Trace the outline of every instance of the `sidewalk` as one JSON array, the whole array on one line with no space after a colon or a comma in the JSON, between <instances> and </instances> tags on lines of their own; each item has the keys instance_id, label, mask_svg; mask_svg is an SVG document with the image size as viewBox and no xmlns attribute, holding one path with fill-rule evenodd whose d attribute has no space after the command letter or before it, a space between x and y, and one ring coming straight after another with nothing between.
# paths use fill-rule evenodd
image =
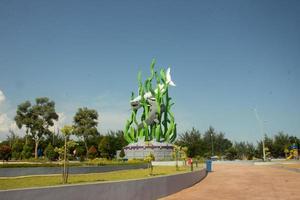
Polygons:
<instances>
[{"instance_id":1,"label":"sidewalk","mask_svg":"<svg viewBox=\"0 0 300 200\"><path fill-rule=\"evenodd\" d=\"M280 200L300 200L300 194L299 186L300 180L300 173L292 171L282 168L282 169L269 166L261 166L237 164L218 164L213 166L214 168L214 172L209 173L207 177L199 183L191 187L162 199L167 200L188 199L211 200Z\"/></svg>"}]
</instances>

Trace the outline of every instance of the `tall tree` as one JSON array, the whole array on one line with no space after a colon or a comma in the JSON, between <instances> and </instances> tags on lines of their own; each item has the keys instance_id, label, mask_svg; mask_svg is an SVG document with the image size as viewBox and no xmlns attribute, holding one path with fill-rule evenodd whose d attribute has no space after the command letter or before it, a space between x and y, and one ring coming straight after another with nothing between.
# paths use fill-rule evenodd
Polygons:
<instances>
[{"instance_id":1,"label":"tall tree","mask_svg":"<svg viewBox=\"0 0 300 200\"><path fill-rule=\"evenodd\" d=\"M7 139L6 139L9 143L10 148L12 148L13 145L19 140L19 136L15 134L15 132L14 131L10 129L9 131L10 135L7 135Z\"/></svg>"},{"instance_id":2,"label":"tall tree","mask_svg":"<svg viewBox=\"0 0 300 200\"><path fill-rule=\"evenodd\" d=\"M123 132L119 130L120 131L110 131L105 135L101 135L101 139L98 143L98 149L100 153L100 156L103 157L110 159L114 158L116 155L117 150L121 150L129 143L124 139L123 135Z\"/></svg>"},{"instance_id":3,"label":"tall tree","mask_svg":"<svg viewBox=\"0 0 300 200\"><path fill-rule=\"evenodd\" d=\"M42 139L44 135L49 134L50 134L49 127L54 125L54 120L58 120L58 116L55 110L55 105L54 101L50 101L47 97L42 97L40 98L36 98L35 103L37 104L33 105L30 105L32 104L28 101L27 101L19 105L17 110L17 114L15 118L16 123L19 129L21 129L24 125L26 128L28 134L29 131L35 143L35 157L37 160L37 152L40 140Z\"/></svg>"},{"instance_id":4,"label":"tall tree","mask_svg":"<svg viewBox=\"0 0 300 200\"><path fill-rule=\"evenodd\" d=\"M67 160L67 145L68 147L67 142L68 140L73 131L73 127L71 126L65 125L61 130L62 134L63 132L64 138L64 151L63 155L64 159L63 166L64 164L63 171L63 175L62 173L63 178L63 182L64 184L67 183L68 179Z\"/></svg>"},{"instance_id":5,"label":"tall tree","mask_svg":"<svg viewBox=\"0 0 300 200\"><path fill-rule=\"evenodd\" d=\"M214 140L213 138L214 148L214 154L220 156L224 155L226 154L226 150L230 148L231 146L232 148L232 142L226 138L225 139L225 134L221 132L219 133L215 133L213 134Z\"/></svg>"},{"instance_id":6,"label":"tall tree","mask_svg":"<svg viewBox=\"0 0 300 200\"><path fill-rule=\"evenodd\" d=\"M282 133L284 132L280 132L274 136L273 149L272 156L277 157L275 158L280 157L284 158L285 156L285 149L286 149L293 144L291 143L290 138L287 134Z\"/></svg>"},{"instance_id":7,"label":"tall tree","mask_svg":"<svg viewBox=\"0 0 300 200\"><path fill-rule=\"evenodd\" d=\"M203 139L205 151L206 152L206 156L209 155L214 156L215 154L216 156L215 150L216 146L215 142L216 144L216 134L217 134L212 126L210 126L208 130L204 133ZM209 154L208 153L209 151Z\"/></svg>"},{"instance_id":8,"label":"tall tree","mask_svg":"<svg viewBox=\"0 0 300 200\"><path fill-rule=\"evenodd\" d=\"M0 159L3 160L4 163L4 160L8 161L11 157L11 151L12 151L10 146L8 145L1 145L0 148Z\"/></svg>"},{"instance_id":9,"label":"tall tree","mask_svg":"<svg viewBox=\"0 0 300 200\"><path fill-rule=\"evenodd\" d=\"M194 157L197 155L203 155L203 147L204 147L202 138L201 137L201 133L197 130L194 128L193 127L191 131L186 131L184 134L180 135L179 139L176 142L177 145L188 148L187 153L188 156L190 157Z\"/></svg>"},{"instance_id":10,"label":"tall tree","mask_svg":"<svg viewBox=\"0 0 300 200\"><path fill-rule=\"evenodd\" d=\"M15 118L14 119L19 129L20 129L24 126L26 130L25 142L26 146L28 144L28 140L27 137L30 130L32 126L32 120L30 116L30 112L31 104L29 101L26 101L18 105Z\"/></svg>"},{"instance_id":11,"label":"tall tree","mask_svg":"<svg viewBox=\"0 0 300 200\"><path fill-rule=\"evenodd\" d=\"M111 159L112 157L112 156L113 142L112 137L108 135L107 135L103 137L98 146L98 148L100 152L101 157L108 158L106 159Z\"/></svg>"},{"instance_id":12,"label":"tall tree","mask_svg":"<svg viewBox=\"0 0 300 200\"><path fill-rule=\"evenodd\" d=\"M74 117L74 132L77 136L82 138L84 142L86 150L86 155L88 158L88 138L92 136L94 136L98 134L97 128L98 122L98 114L96 110L86 108L79 108L77 112Z\"/></svg>"},{"instance_id":13,"label":"tall tree","mask_svg":"<svg viewBox=\"0 0 300 200\"><path fill-rule=\"evenodd\" d=\"M235 150L236 148L237 154L238 159L245 160L246 160L248 156L247 152L248 154L247 146L246 142L242 141L240 142L235 142L234 146Z\"/></svg>"}]
</instances>

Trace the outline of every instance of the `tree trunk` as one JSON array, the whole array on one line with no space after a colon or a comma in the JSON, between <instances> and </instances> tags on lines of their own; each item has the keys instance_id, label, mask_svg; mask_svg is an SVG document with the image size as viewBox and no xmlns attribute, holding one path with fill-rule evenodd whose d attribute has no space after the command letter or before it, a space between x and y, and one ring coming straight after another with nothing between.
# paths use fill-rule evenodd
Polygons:
<instances>
[{"instance_id":1,"label":"tree trunk","mask_svg":"<svg viewBox=\"0 0 300 200\"><path fill-rule=\"evenodd\" d=\"M35 140L35 159L38 159L38 150L39 140L37 140L39 139Z\"/></svg>"},{"instance_id":2,"label":"tree trunk","mask_svg":"<svg viewBox=\"0 0 300 200\"><path fill-rule=\"evenodd\" d=\"M67 152L67 138L65 135L64 153L64 160L63 175L63 182L64 184L67 183L67 177L66 164L67 154L66 156Z\"/></svg>"},{"instance_id":3,"label":"tree trunk","mask_svg":"<svg viewBox=\"0 0 300 200\"><path fill-rule=\"evenodd\" d=\"M85 137L84 140L86 151L86 157L87 159L89 154L88 151L87 139Z\"/></svg>"},{"instance_id":4,"label":"tree trunk","mask_svg":"<svg viewBox=\"0 0 300 200\"><path fill-rule=\"evenodd\" d=\"M25 137L25 145L28 145L28 133L29 129L27 127Z\"/></svg>"}]
</instances>

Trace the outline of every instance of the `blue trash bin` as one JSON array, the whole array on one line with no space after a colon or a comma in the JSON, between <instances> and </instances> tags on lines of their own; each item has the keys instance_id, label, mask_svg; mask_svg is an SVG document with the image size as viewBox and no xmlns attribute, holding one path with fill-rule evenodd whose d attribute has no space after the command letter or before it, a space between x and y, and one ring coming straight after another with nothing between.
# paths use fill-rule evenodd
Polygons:
<instances>
[{"instance_id":1,"label":"blue trash bin","mask_svg":"<svg viewBox=\"0 0 300 200\"><path fill-rule=\"evenodd\" d=\"M212 172L212 160L206 160L206 171L208 172Z\"/></svg>"}]
</instances>

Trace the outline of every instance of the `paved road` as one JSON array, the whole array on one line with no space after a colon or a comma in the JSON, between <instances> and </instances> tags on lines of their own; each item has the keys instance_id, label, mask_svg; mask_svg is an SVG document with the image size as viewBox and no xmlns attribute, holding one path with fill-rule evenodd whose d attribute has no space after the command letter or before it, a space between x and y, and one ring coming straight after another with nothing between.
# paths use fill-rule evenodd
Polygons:
<instances>
[{"instance_id":1,"label":"paved road","mask_svg":"<svg viewBox=\"0 0 300 200\"><path fill-rule=\"evenodd\" d=\"M286 200L300 200L300 172L292 171L282 168L277 168L270 166L257 166L250 164L216 164L214 167L214 172L209 173L207 177L198 184L162 199L167 200L175 200L183 199L187 200L191 199L208 200Z\"/></svg>"},{"instance_id":2,"label":"paved road","mask_svg":"<svg viewBox=\"0 0 300 200\"><path fill-rule=\"evenodd\" d=\"M0 177L8 177L21 176L32 175L53 174L58 174L62 173L62 167L28 167L24 168L0 168ZM134 169L147 168L147 164L143 164L139 165L121 165L103 166L99 166L79 167L70 167L69 172L71 174L79 174L92 173L96 173L114 171L121 170Z\"/></svg>"}]
</instances>

